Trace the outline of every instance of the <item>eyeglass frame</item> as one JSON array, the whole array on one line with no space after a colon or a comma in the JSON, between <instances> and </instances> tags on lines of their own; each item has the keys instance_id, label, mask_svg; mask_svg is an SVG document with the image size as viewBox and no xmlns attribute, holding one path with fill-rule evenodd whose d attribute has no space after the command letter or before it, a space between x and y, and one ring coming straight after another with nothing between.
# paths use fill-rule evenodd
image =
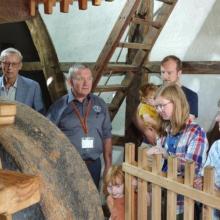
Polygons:
<instances>
[{"instance_id":1,"label":"eyeglass frame","mask_svg":"<svg viewBox=\"0 0 220 220\"><path fill-rule=\"evenodd\" d=\"M164 110L164 108L169 104L173 102L171 101L168 102L164 104L160 104L154 105L154 106L156 110L156 111L160 111Z\"/></svg>"},{"instance_id":2,"label":"eyeglass frame","mask_svg":"<svg viewBox=\"0 0 220 220\"><path fill-rule=\"evenodd\" d=\"M2 61L1 64L5 65L7 68L11 66L12 68L16 68L20 65L18 64L21 64L21 62L16 62L18 63L12 62L13 63Z\"/></svg>"}]
</instances>

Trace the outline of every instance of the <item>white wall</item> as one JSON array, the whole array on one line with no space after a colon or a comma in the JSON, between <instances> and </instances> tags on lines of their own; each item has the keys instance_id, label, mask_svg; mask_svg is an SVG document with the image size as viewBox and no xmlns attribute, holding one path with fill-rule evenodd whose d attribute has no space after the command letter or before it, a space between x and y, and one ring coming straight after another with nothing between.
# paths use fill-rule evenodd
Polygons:
<instances>
[{"instance_id":1,"label":"white wall","mask_svg":"<svg viewBox=\"0 0 220 220\"><path fill-rule=\"evenodd\" d=\"M92 6L90 0L88 3L88 10L78 10L78 2L74 1L73 5L69 9L69 13L61 13L59 10L59 4L57 4L52 15L48 15L41 13L43 19L47 26L49 32L54 43L55 48L57 52L58 56L60 62L95 62L107 39L115 22L119 15L126 1L127 0L115 0L111 2L102 1L102 4L99 6ZM43 12L43 6L41 6L39 11Z\"/></svg>"}]
</instances>

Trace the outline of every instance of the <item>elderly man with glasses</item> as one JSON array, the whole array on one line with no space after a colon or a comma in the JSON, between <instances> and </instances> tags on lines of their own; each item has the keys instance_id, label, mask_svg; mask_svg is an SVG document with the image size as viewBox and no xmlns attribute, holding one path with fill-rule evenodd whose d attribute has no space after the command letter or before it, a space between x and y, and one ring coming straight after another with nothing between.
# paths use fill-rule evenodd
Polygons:
<instances>
[{"instance_id":1,"label":"elderly man with glasses","mask_svg":"<svg viewBox=\"0 0 220 220\"><path fill-rule=\"evenodd\" d=\"M22 61L23 57L20 52L17 49L13 48L7 48L1 52L0 58L1 62L1 66L3 75L0 79L0 96L12 101L16 100L17 101L27 105L31 107L37 111L43 114L45 111L41 90L39 84L36 82L23 76L19 75L19 71L21 70L22 66Z\"/></svg>"}]
</instances>

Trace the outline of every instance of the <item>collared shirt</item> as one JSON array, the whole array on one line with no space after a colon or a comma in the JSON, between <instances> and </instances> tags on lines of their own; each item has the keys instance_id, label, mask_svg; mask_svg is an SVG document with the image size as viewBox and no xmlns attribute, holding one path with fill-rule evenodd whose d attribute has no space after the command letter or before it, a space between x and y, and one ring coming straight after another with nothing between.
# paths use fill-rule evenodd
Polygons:
<instances>
[{"instance_id":1,"label":"collared shirt","mask_svg":"<svg viewBox=\"0 0 220 220\"><path fill-rule=\"evenodd\" d=\"M7 89L4 84L4 79L3 79L1 84L0 95L1 96L7 99L7 100L14 101L15 99L17 87L17 78L14 84Z\"/></svg>"},{"instance_id":2,"label":"collared shirt","mask_svg":"<svg viewBox=\"0 0 220 220\"><path fill-rule=\"evenodd\" d=\"M70 141L76 148L84 160L91 159L95 160L100 156L103 151L103 141L106 139L111 138L111 122L106 103L99 97L95 95L91 94L86 97L82 102L77 101L70 90L67 95L64 96L52 105L49 110L47 116L50 120L58 126L69 139ZM94 148L82 148L81 145L82 137L85 137L85 134L79 119L73 109L72 102L73 100L82 117L84 116L87 109L89 99L92 103L92 107L89 113L87 121L88 129L88 133L86 136L94 138Z\"/></svg>"},{"instance_id":3,"label":"collared shirt","mask_svg":"<svg viewBox=\"0 0 220 220\"><path fill-rule=\"evenodd\" d=\"M206 154L208 147L208 142L205 131L197 124L189 120L186 124L186 126L184 130L178 134L178 137L175 142L175 146L173 146L175 149L175 153L171 152L170 152L168 144L169 144L169 138L173 137L170 133L167 137L160 138L158 141L158 146L163 146L167 150L168 154L172 154L176 155L179 160L178 161L178 174L182 176L184 176L184 172L185 164L186 160L190 160L195 161L195 174L196 176L200 176L202 171L202 168L205 162L206 158ZM178 196L177 207L177 212L178 214L183 212L183 197Z\"/></svg>"}]
</instances>

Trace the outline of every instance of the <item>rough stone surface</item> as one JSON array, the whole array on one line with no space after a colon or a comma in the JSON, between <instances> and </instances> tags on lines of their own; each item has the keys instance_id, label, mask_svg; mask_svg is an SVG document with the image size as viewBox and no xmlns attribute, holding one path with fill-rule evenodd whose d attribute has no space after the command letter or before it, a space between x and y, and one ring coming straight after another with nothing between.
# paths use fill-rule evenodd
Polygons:
<instances>
[{"instance_id":1,"label":"rough stone surface","mask_svg":"<svg viewBox=\"0 0 220 220\"><path fill-rule=\"evenodd\" d=\"M41 197L40 206L46 219L51 220L77 219L82 220L97 219L95 220L104 219L101 207L101 204L98 192L93 182L85 165L80 156L74 147L60 130L48 120L44 117L30 108L22 104L15 102L17 106L17 111L16 120L14 125L4 126L0 126L0 142L8 154L12 156L13 159L21 171L25 173L38 175L42 178Z\"/></svg>"}]
</instances>

